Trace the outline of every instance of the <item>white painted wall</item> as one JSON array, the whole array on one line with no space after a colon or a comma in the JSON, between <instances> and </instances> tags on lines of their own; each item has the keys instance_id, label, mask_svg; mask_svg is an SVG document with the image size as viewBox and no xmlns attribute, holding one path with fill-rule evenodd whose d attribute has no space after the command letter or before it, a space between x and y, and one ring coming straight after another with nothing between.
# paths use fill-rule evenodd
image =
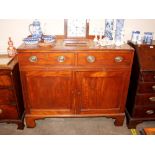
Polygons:
<instances>
[{"instance_id":1,"label":"white painted wall","mask_svg":"<svg viewBox=\"0 0 155 155\"><path fill-rule=\"evenodd\" d=\"M16 20L10 19L12 20L6 19L1 19L0 22L0 53L7 53L6 51L7 47L8 37L12 37L12 39L16 48L22 43L22 39L30 34L28 29L29 23L30 25L33 21L33 19L26 19ZM131 32L134 30L140 30L142 35L144 32L154 32L155 34L155 19L126 19L124 29L125 27L125 39L128 40L131 38ZM48 34L55 34L62 35L64 31L64 20L62 19L49 20L39 19L41 22L43 31L45 27L45 31ZM90 34L92 34L94 33L94 29L98 28L99 29L103 29L104 31L104 19L93 19L91 20L90 21Z\"/></svg>"}]
</instances>

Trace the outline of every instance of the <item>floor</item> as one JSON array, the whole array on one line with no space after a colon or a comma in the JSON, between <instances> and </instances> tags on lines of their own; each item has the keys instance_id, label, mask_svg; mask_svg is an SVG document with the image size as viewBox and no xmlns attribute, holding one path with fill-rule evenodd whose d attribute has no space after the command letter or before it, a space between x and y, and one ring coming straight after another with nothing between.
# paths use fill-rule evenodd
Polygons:
<instances>
[{"instance_id":1,"label":"floor","mask_svg":"<svg viewBox=\"0 0 155 155\"><path fill-rule=\"evenodd\" d=\"M98 117L96 118L49 118L42 120L40 120L36 121L36 125L37 124L35 128L29 128L25 127L24 130L17 130L17 126L16 124L12 124L0 123L0 135L131 135L131 131L126 127L126 123L125 120L123 126L119 127L115 127L113 123L115 121L114 120L110 118ZM137 126L137 130L141 130L145 127L155 127L155 121L150 121L148 122L144 122L138 125Z\"/></svg>"}]
</instances>

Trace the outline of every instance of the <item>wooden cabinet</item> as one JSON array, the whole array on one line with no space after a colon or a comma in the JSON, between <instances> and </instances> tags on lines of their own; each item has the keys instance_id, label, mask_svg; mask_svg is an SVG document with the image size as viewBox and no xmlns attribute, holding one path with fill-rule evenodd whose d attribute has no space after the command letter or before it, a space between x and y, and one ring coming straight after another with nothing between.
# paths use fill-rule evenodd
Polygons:
<instances>
[{"instance_id":1,"label":"wooden cabinet","mask_svg":"<svg viewBox=\"0 0 155 155\"><path fill-rule=\"evenodd\" d=\"M107 48L95 47L90 39L88 42L88 46L64 46L62 39L58 39L56 45L53 47L26 46L22 44L18 49L18 54L20 69L26 112L26 121L27 127L35 127L35 120L50 117L93 117L100 116L111 117L115 119L115 125L122 125L125 116L124 112L128 87L133 55L133 50L130 46L126 45L117 48L111 47Z\"/></svg>"},{"instance_id":2,"label":"wooden cabinet","mask_svg":"<svg viewBox=\"0 0 155 155\"><path fill-rule=\"evenodd\" d=\"M24 115L24 107L22 95L21 85L20 81L19 68L17 60L17 57L13 58L12 58L11 62L7 65L0 65L0 122L15 123L18 125L18 129L23 129L24 127L24 121L23 123ZM0 61L8 58L8 56L6 55L1 55L0 57Z\"/></svg>"},{"instance_id":3,"label":"wooden cabinet","mask_svg":"<svg viewBox=\"0 0 155 155\"><path fill-rule=\"evenodd\" d=\"M131 77L129 91L128 95L126 112L127 116L127 122L128 128L136 128L136 125L144 121L155 120L155 42L151 45L141 44L143 45L137 45L131 42L128 43L131 45L134 49L135 47L135 54L133 64Z\"/></svg>"}]
</instances>

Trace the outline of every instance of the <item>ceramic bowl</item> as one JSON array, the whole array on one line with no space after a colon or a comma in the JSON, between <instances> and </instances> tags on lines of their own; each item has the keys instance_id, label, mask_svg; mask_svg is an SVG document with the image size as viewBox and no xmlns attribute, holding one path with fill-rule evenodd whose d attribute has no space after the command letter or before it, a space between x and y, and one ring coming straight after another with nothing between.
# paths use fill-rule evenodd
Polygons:
<instances>
[{"instance_id":1,"label":"ceramic bowl","mask_svg":"<svg viewBox=\"0 0 155 155\"><path fill-rule=\"evenodd\" d=\"M32 37L28 37L23 39L24 43L30 45L37 44L39 42L38 38Z\"/></svg>"},{"instance_id":2,"label":"ceramic bowl","mask_svg":"<svg viewBox=\"0 0 155 155\"><path fill-rule=\"evenodd\" d=\"M43 35L42 37L42 41L43 39L45 43L50 43L54 41L55 41L55 36L51 35Z\"/></svg>"}]
</instances>

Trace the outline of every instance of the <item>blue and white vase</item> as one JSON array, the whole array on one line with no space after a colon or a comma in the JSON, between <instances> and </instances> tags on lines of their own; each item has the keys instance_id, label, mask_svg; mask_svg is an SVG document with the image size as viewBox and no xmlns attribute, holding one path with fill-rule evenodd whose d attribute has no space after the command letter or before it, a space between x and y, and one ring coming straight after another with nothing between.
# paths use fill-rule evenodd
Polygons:
<instances>
[{"instance_id":1,"label":"blue and white vase","mask_svg":"<svg viewBox=\"0 0 155 155\"><path fill-rule=\"evenodd\" d=\"M113 40L113 31L114 23L114 19L105 19L105 29L104 36L108 38L109 40Z\"/></svg>"},{"instance_id":2,"label":"blue and white vase","mask_svg":"<svg viewBox=\"0 0 155 155\"><path fill-rule=\"evenodd\" d=\"M124 39L123 36L124 38L124 31L123 33L124 29L124 19L116 19L116 25L115 38L115 44L117 45L121 45L123 43Z\"/></svg>"}]
</instances>

